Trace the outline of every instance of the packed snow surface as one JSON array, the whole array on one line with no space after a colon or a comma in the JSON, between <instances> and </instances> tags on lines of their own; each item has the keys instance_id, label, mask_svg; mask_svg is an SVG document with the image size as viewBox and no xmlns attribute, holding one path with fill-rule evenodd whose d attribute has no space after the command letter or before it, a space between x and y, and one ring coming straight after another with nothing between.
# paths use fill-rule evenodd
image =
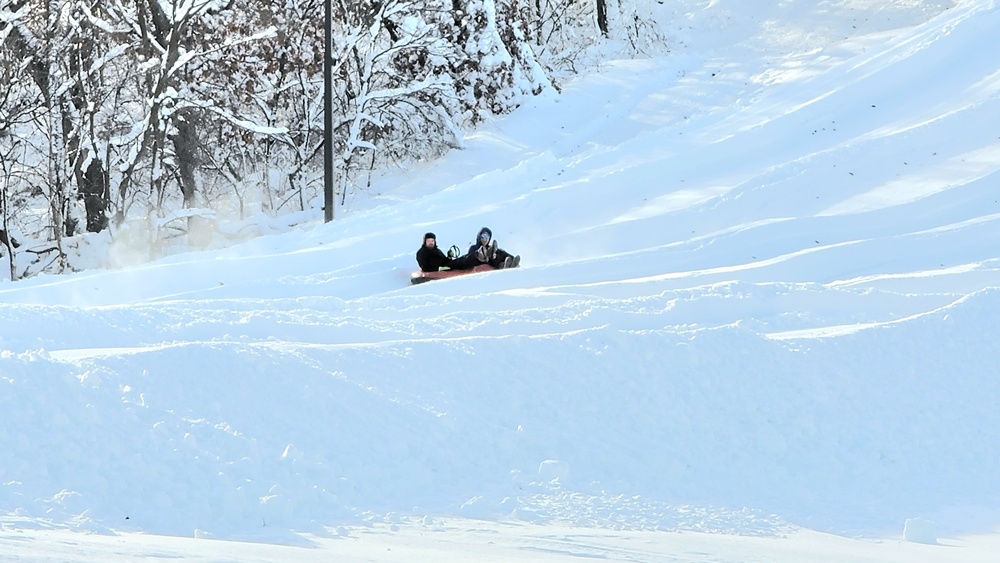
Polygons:
<instances>
[{"instance_id":1,"label":"packed snow surface","mask_svg":"<svg viewBox=\"0 0 1000 563\"><path fill-rule=\"evenodd\" d=\"M675 48L666 57L608 63L469 136L465 149L379 183L343 217L214 251L186 252L131 267L0 283L0 555L23 560L191 559L392 561L605 559L658 561L719 560L985 561L995 552L1000 514L1000 72L1000 9L990 0L777 2L689 0L665 4ZM411 286L408 279L424 232L436 232L440 246L467 246L480 227L489 225L503 248L522 257L521 268Z\"/></svg>"}]
</instances>

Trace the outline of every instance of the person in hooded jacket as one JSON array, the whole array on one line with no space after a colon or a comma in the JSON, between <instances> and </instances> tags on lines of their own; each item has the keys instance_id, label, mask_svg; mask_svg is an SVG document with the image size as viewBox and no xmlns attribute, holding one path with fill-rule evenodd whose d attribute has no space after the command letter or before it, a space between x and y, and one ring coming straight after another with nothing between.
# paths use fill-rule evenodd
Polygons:
<instances>
[{"instance_id":1,"label":"person in hooded jacket","mask_svg":"<svg viewBox=\"0 0 1000 563\"><path fill-rule=\"evenodd\" d=\"M457 260L469 260L474 259L480 263L487 263L495 268L500 269L518 267L520 262L520 256L511 255L511 254L502 249L498 248L496 240L492 236L492 231L487 227L483 227L479 232L477 236L476 243L471 246L467 254Z\"/></svg>"}]
</instances>

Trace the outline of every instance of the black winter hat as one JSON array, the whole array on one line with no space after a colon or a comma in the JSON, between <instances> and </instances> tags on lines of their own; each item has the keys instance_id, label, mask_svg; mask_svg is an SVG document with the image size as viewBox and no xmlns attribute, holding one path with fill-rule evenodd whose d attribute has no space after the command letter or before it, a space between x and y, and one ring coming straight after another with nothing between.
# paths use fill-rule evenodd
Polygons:
<instances>
[{"instance_id":1,"label":"black winter hat","mask_svg":"<svg viewBox=\"0 0 1000 563\"><path fill-rule=\"evenodd\" d=\"M479 232L477 236L477 240L483 236L484 234L488 236L489 239L492 239L492 232L489 228L485 227L483 227Z\"/></svg>"},{"instance_id":2,"label":"black winter hat","mask_svg":"<svg viewBox=\"0 0 1000 563\"><path fill-rule=\"evenodd\" d=\"M428 239L434 239L436 242L436 236L433 232L429 232L424 234L424 242Z\"/></svg>"}]
</instances>

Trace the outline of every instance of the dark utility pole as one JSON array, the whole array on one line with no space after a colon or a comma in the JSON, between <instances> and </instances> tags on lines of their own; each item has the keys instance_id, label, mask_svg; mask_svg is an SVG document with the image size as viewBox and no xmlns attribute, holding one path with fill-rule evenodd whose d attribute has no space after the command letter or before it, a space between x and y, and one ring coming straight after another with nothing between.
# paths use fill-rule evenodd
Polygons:
<instances>
[{"instance_id":1,"label":"dark utility pole","mask_svg":"<svg viewBox=\"0 0 1000 563\"><path fill-rule=\"evenodd\" d=\"M324 222L331 222L334 217L334 175L332 134L333 118L332 95L332 0L325 0L325 21L324 30L325 42L323 51L324 55L324 201Z\"/></svg>"}]
</instances>

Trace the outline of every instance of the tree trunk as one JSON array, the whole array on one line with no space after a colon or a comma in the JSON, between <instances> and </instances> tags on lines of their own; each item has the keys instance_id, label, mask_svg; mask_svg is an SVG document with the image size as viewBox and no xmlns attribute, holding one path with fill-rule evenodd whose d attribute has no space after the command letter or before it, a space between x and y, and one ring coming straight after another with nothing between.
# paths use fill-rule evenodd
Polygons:
<instances>
[{"instance_id":1,"label":"tree trunk","mask_svg":"<svg viewBox=\"0 0 1000 563\"><path fill-rule=\"evenodd\" d=\"M597 23L601 34L606 38L609 34L608 26L607 3L606 5L607 0L596 0Z\"/></svg>"},{"instance_id":2,"label":"tree trunk","mask_svg":"<svg viewBox=\"0 0 1000 563\"><path fill-rule=\"evenodd\" d=\"M80 186L80 192L83 198L86 214L86 228L88 232L97 233L107 228L109 222L107 214L108 204L110 197L106 171L100 159L93 158L83 174Z\"/></svg>"},{"instance_id":3,"label":"tree trunk","mask_svg":"<svg viewBox=\"0 0 1000 563\"><path fill-rule=\"evenodd\" d=\"M8 235L8 223L7 188L5 185L0 192L0 220L2 220L2 229L0 229L0 241L7 250L8 262L11 282L17 280L15 247L17 243L13 238Z\"/></svg>"},{"instance_id":4,"label":"tree trunk","mask_svg":"<svg viewBox=\"0 0 1000 563\"><path fill-rule=\"evenodd\" d=\"M68 171L74 168L74 163L79 157L80 138L68 133L74 130L70 109L64 105L63 93L53 93L52 76L58 63L54 57L66 56L71 76L79 76L83 64L89 66L92 62L92 45L86 44L71 53L54 53L51 49L56 25L52 14L59 12L59 6L47 2L46 56L33 56L29 47L31 38L25 36L26 28L13 26L6 46L25 59L31 59L31 76L45 100L45 104L49 111L59 111L63 134L59 140L64 146L59 152L66 162L54 163L57 168L65 166ZM94 159L85 174L76 174L76 187L87 202L89 193L95 190L94 183L106 184L107 173L101 161ZM95 233L107 227L108 222L106 212L110 198L106 197L99 206L87 204L87 230ZM77 116L93 118L83 92L83 85L78 82L69 88L69 99ZM59 212L63 226L53 225L56 231L71 236L77 231L72 211L65 208L68 198ZM64 197L63 192L69 189L69 179L56 178L55 183L59 187L60 197ZM15 10L21 7L22 1L10 6ZM91 229L93 213L93 226L101 225L97 231ZM98 192L106 193L106 187Z\"/></svg>"},{"instance_id":5,"label":"tree trunk","mask_svg":"<svg viewBox=\"0 0 1000 563\"><path fill-rule=\"evenodd\" d=\"M179 174L184 207L194 207L197 192L196 179L196 171L198 167L198 155L199 142L195 125L193 121L195 117L194 112L189 110L183 110L174 124L177 132L172 138Z\"/></svg>"},{"instance_id":6,"label":"tree trunk","mask_svg":"<svg viewBox=\"0 0 1000 563\"><path fill-rule=\"evenodd\" d=\"M85 75L93 68L97 43L97 31L85 17L81 17L81 38L71 44L68 56L70 76L76 78L69 89L70 99L79 121L78 128L70 138L68 155L72 162L78 195L84 201L86 228L87 232L99 232L108 227L107 211L110 207L110 194L108 186L109 175L104 163L98 154L91 154L98 149L95 129L96 109L89 101L100 97L99 91L103 86L93 78Z\"/></svg>"}]
</instances>

